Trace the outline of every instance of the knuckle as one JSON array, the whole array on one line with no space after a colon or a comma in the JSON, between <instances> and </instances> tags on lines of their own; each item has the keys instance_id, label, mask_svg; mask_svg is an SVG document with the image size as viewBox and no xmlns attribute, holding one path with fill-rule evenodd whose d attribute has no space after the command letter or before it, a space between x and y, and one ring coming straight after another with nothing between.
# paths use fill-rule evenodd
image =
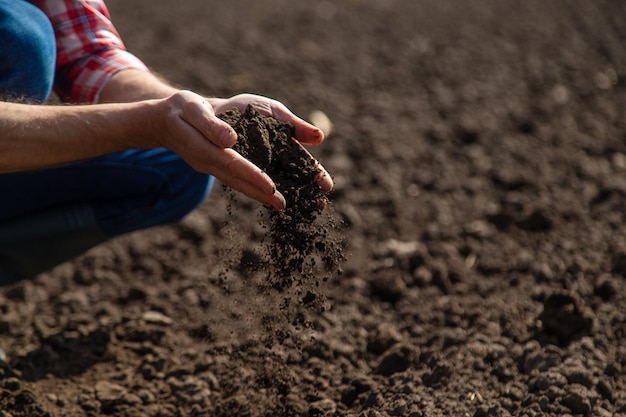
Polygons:
<instances>
[{"instance_id":1,"label":"knuckle","mask_svg":"<svg viewBox=\"0 0 626 417\"><path fill-rule=\"evenodd\" d=\"M229 186L233 189L242 192L244 188L243 185L244 185L242 180L238 178L235 178L231 180Z\"/></svg>"},{"instance_id":2,"label":"knuckle","mask_svg":"<svg viewBox=\"0 0 626 417\"><path fill-rule=\"evenodd\" d=\"M231 175L239 181L241 181L240 178L241 177L239 173L241 166L241 162L234 156L229 156L225 163L225 170Z\"/></svg>"},{"instance_id":3,"label":"knuckle","mask_svg":"<svg viewBox=\"0 0 626 417\"><path fill-rule=\"evenodd\" d=\"M201 103L200 103L195 100L185 100L182 105L183 110L187 113L190 114L195 114L199 112L201 108Z\"/></svg>"}]
</instances>

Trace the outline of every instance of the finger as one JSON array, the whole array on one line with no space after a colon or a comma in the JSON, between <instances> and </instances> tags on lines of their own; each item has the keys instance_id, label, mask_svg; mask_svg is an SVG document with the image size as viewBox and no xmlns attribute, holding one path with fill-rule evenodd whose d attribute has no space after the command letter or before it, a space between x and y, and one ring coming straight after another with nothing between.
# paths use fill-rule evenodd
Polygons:
<instances>
[{"instance_id":1,"label":"finger","mask_svg":"<svg viewBox=\"0 0 626 417\"><path fill-rule=\"evenodd\" d=\"M271 106L272 116L277 119L284 122L289 123L295 128L295 137L299 142L311 145L317 145L324 141L324 134L321 129L302 119L297 116L281 103L277 102L273 102Z\"/></svg>"},{"instance_id":2,"label":"finger","mask_svg":"<svg viewBox=\"0 0 626 417\"><path fill-rule=\"evenodd\" d=\"M227 176L250 184L261 192L267 195L273 195L276 191L276 185L266 172L263 171L258 167L235 151L229 148L221 149L216 158L216 168L223 172Z\"/></svg>"},{"instance_id":3,"label":"finger","mask_svg":"<svg viewBox=\"0 0 626 417\"><path fill-rule=\"evenodd\" d=\"M324 192L329 192L333 190L334 184L332 179L330 175L326 169L319 163L301 143L293 138L292 137L292 141L297 144L301 151L305 153L313 162L316 170L318 171L315 178L316 182L320 188Z\"/></svg>"},{"instance_id":4,"label":"finger","mask_svg":"<svg viewBox=\"0 0 626 417\"><path fill-rule=\"evenodd\" d=\"M274 193L270 194L260 189L255 185L245 181L240 178L232 176L229 172L218 169L212 174L217 178L225 185L245 195L258 201L267 206L279 211L284 209L286 206L286 201L284 197L280 192L276 191Z\"/></svg>"},{"instance_id":5,"label":"finger","mask_svg":"<svg viewBox=\"0 0 626 417\"><path fill-rule=\"evenodd\" d=\"M229 105L237 108L243 112L248 104L250 104L263 115L267 116L271 116L283 122L291 124L295 130L295 137L303 143L313 145L321 143L324 139L324 134L320 129L300 118L293 113L282 103L278 101L264 97L251 94L240 94L227 100L211 99L213 105L221 112L229 109L223 108Z\"/></svg>"},{"instance_id":6,"label":"finger","mask_svg":"<svg viewBox=\"0 0 626 417\"><path fill-rule=\"evenodd\" d=\"M315 178L318 185L322 191L327 193L331 191L334 187L334 183L330 175L324 168L324 167L317 163L317 168L318 166L319 171Z\"/></svg>"},{"instance_id":7,"label":"finger","mask_svg":"<svg viewBox=\"0 0 626 417\"><path fill-rule=\"evenodd\" d=\"M225 185L276 210L283 210L286 206L286 201L283 195L276 190L276 186L269 176L259 168L230 148L224 149L217 148L219 153L211 165L211 174L217 178Z\"/></svg>"},{"instance_id":8,"label":"finger","mask_svg":"<svg viewBox=\"0 0 626 417\"><path fill-rule=\"evenodd\" d=\"M229 147L233 146L237 139L237 135L233 128L227 123L216 116L212 107L208 102L200 96L194 95L189 97L180 115L183 120L195 128L204 136L217 146L224 147Z\"/></svg>"},{"instance_id":9,"label":"finger","mask_svg":"<svg viewBox=\"0 0 626 417\"><path fill-rule=\"evenodd\" d=\"M276 190L276 185L270 177L258 167L231 148L222 148L208 140L193 127L184 122L179 128L177 137L186 139L175 141L172 150L181 156L196 170L217 176L216 171L220 172L222 178L229 177L236 178L244 182L250 183L254 187L258 188L260 192L270 195L274 194Z\"/></svg>"}]
</instances>

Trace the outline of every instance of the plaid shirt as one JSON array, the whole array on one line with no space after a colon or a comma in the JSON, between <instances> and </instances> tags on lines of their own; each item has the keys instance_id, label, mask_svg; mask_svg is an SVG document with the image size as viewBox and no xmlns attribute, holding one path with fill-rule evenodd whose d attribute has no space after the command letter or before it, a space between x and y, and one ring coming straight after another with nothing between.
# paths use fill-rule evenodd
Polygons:
<instances>
[{"instance_id":1,"label":"plaid shirt","mask_svg":"<svg viewBox=\"0 0 626 417\"><path fill-rule=\"evenodd\" d=\"M54 29L57 45L55 91L63 101L78 103L93 103L97 101L101 89L114 74L124 69L133 68L148 70L142 61L127 51L117 31L111 22L109 13L103 0L30 0L49 17Z\"/></svg>"}]
</instances>

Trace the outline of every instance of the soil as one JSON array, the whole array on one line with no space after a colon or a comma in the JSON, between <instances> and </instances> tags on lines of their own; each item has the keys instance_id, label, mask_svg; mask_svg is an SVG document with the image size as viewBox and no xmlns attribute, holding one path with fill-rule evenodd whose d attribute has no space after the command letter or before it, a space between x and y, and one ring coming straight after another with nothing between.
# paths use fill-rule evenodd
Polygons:
<instances>
[{"instance_id":1,"label":"soil","mask_svg":"<svg viewBox=\"0 0 626 417\"><path fill-rule=\"evenodd\" d=\"M253 262L248 261L248 266L257 271L265 271L269 286L279 291L283 291L297 284L299 295L305 294L307 304L320 297L311 291L323 280L329 279L316 267L314 256L321 259L327 271L334 273L339 271L338 265L344 259L341 242L332 237L333 218L321 214L327 203L327 198L315 181L320 171L314 158L294 139L295 131L292 125L281 122L272 117L263 116L250 104L243 114L234 109L218 116L232 125L238 136L234 149L267 173L275 182L277 190L285 197L286 209L279 211L271 210L265 213L267 232L268 241L261 260L257 255Z\"/></svg>"},{"instance_id":2,"label":"soil","mask_svg":"<svg viewBox=\"0 0 626 417\"><path fill-rule=\"evenodd\" d=\"M129 48L172 82L212 95L227 96L245 91L276 97L302 117L321 109L334 122L333 134L311 152L335 178L327 216L338 219L332 230L346 245L343 273L321 271L315 289L326 298L324 311L306 308L298 280L288 287L259 290L267 280L267 271L255 269L269 240L267 210L216 187L207 201L179 224L139 232L113 240L37 278L0 290L0 346L6 351L8 363L0 369L0 408L5 416L405 416L626 416L626 234L626 127L624 117L626 62L626 3L610 0L526 0L469 2L458 0L243 1L109 0L110 11Z\"/></svg>"},{"instance_id":3,"label":"soil","mask_svg":"<svg viewBox=\"0 0 626 417\"><path fill-rule=\"evenodd\" d=\"M319 188L316 179L320 173L318 164L308 151L294 139L295 131L292 125L261 114L249 104L243 113L236 109L217 115L232 126L237 134L237 142L232 148L238 152L268 174L274 181L277 189L285 198L286 208L278 212L269 208L259 214L259 223L266 228L266 236L260 248L255 251L248 247L246 252L233 259L233 265L249 280L253 274L260 274L259 289L265 293L269 290L275 290L282 294L291 290L296 303L320 312L324 312L326 297L318 291L320 284L335 274L341 273L340 263L344 260L342 239L337 237L333 230L338 225L334 218L323 211L328 205L327 195ZM310 325L298 309L291 304L293 297L284 297L281 307L283 322L306 326ZM281 343L291 334L275 321L276 317L265 316L266 326L271 323L268 334L275 333ZM236 242L241 239L241 234L235 232L229 240ZM227 210L232 215L238 208L234 203ZM266 346L270 347L272 338L266 338ZM235 200L236 194L231 190L229 195Z\"/></svg>"}]
</instances>

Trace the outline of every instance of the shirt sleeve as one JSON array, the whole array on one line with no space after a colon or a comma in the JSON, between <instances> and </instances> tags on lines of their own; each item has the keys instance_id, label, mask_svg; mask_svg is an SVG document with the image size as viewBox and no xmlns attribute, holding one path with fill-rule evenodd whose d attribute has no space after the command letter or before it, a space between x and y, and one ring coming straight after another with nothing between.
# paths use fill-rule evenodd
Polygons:
<instances>
[{"instance_id":1,"label":"shirt sleeve","mask_svg":"<svg viewBox=\"0 0 626 417\"><path fill-rule=\"evenodd\" d=\"M149 71L144 63L128 51L111 21L109 13L103 0L34 0L33 2L48 16L54 29L57 46L55 92L64 102L85 103L93 103L97 101L101 89L114 74L125 69L134 68Z\"/></svg>"}]
</instances>

